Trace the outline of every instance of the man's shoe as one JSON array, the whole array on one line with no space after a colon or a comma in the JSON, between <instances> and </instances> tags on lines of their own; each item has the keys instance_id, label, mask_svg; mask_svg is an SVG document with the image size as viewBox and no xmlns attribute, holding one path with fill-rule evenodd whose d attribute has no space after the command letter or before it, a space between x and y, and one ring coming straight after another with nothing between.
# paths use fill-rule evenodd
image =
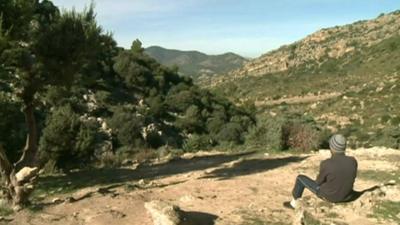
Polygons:
<instances>
[{"instance_id":1,"label":"man's shoe","mask_svg":"<svg viewBox=\"0 0 400 225\"><path fill-rule=\"evenodd\" d=\"M286 208L294 210L295 208L291 205L289 201L287 201L283 203L283 206Z\"/></svg>"}]
</instances>

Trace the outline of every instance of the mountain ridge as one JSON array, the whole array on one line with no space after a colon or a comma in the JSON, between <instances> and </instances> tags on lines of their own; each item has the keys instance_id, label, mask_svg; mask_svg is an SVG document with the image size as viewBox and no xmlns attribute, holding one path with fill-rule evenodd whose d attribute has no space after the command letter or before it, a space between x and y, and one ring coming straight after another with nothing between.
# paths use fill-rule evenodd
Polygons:
<instances>
[{"instance_id":1,"label":"mountain ridge","mask_svg":"<svg viewBox=\"0 0 400 225\"><path fill-rule=\"evenodd\" d=\"M180 74L194 78L197 78L201 76L212 76L218 74L223 74L228 73L233 70L237 69L249 60L241 56L232 52L214 55L209 55L199 51L194 50L190 50L186 51L174 49L169 49L159 46L150 46L145 49L145 53L154 58L162 64L166 66L178 66Z\"/></svg>"},{"instance_id":2,"label":"mountain ridge","mask_svg":"<svg viewBox=\"0 0 400 225\"><path fill-rule=\"evenodd\" d=\"M315 64L319 66L329 61L338 59L348 54L353 54L361 49L375 45L382 41L394 36L400 34L400 10L389 13L380 15L374 19L357 21L349 24L321 29L297 41L267 52L258 57L247 62L240 68L222 76L213 77L210 81L203 81L205 84L210 83L212 85L246 76L264 76L262 75L296 70L299 67L309 64Z\"/></svg>"}]
</instances>

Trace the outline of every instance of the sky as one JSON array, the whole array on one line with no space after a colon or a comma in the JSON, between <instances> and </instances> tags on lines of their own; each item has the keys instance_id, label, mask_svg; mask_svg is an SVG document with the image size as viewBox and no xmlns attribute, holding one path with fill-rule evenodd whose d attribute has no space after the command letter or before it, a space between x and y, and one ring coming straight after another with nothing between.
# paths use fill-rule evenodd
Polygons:
<instances>
[{"instance_id":1,"label":"sky","mask_svg":"<svg viewBox=\"0 0 400 225\"><path fill-rule=\"evenodd\" d=\"M320 29L355 22L359 20L376 18L380 13L386 13L400 9L400 0L394 0L94 0L98 23L107 31L111 31L119 46L129 48L133 40L140 39L145 47L156 45L171 49L188 50L197 50L209 54L221 54L227 52L233 52L246 57L257 57L266 52L298 40ZM86 6L90 5L91 0L52 0L56 5L63 9L72 9L81 10Z\"/></svg>"}]
</instances>

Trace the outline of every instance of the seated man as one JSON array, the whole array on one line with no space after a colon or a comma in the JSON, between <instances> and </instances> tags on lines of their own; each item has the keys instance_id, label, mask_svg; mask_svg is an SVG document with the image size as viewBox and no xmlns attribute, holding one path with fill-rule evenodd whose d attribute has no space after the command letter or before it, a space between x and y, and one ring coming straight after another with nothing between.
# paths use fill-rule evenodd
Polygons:
<instances>
[{"instance_id":1,"label":"seated man","mask_svg":"<svg viewBox=\"0 0 400 225\"><path fill-rule=\"evenodd\" d=\"M331 158L322 161L320 165L320 170L316 180L315 181L306 176L302 175L297 176L294 188L292 192L293 197L292 201L284 203L284 206L292 209L296 208L296 200L302 196L305 187L308 189L319 197L333 203L346 201L350 196L353 191L353 186L357 173L357 163L356 159L345 155L346 144L346 140L341 134L337 134L330 137L329 143L331 154Z\"/></svg>"}]
</instances>

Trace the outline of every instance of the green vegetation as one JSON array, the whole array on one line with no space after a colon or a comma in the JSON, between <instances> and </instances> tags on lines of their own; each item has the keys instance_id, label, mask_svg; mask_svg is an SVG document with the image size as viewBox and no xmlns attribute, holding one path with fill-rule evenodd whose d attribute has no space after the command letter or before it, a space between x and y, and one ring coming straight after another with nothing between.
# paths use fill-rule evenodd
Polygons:
<instances>
[{"instance_id":1,"label":"green vegetation","mask_svg":"<svg viewBox=\"0 0 400 225\"><path fill-rule=\"evenodd\" d=\"M392 221L396 223L400 223L400 216L399 218L400 210L400 202L388 201L382 201L375 205L373 211L373 216L379 219L388 220Z\"/></svg>"},{"instance_id":2,"label":"green vegetation","mask_svg":"<svg viewBox=\"0 0 400 225\"><path fill-rule=\"evenodd\" d=\"M343 133L349 137L349 146L353 148L359 147L384 146L400 149L400 120L397 112L400 111L399 96L400 85L398 85L400 78L400 53L397 49L400 43L400 36L395 35L372 46L359 46L352 52L337 59L324 58L321 64L314 62L309 62L297 67L292 67L287 71L268 74L261 76L248 76L221 83L211 90L217 94L225 96L236 102L240 102L244 99L258 103L258 115L273 113L280 116L286 116L295 113L303 114L314 118L320 127L329 128ZM282 103L274 105L263 104L263 102L296 96L300 98L305 95L315 97L315 101L292 104ZM342 93L337 97L318 101L318 97L328 93Z\"/></svg>"},{"instance_id":3,"label":"green vegetation","mask_svg":"<svg viewBox=\"0 0 400 225\"><path fill-rule=\"evenodd\" d=\"M257 121L257 125L251 128L246 138L246 144L248 148L262 150L260 149L271 150L296 150L301 152L305 152L326 147L326 142L330 133L317 125L313 118L294 113L286 115L273 117L264 117L260 116Z\"/></svg>"},{"instance_id":4,"label":"green vegetation","mask_svg":"<svg viewBox=\"0 0 400 225\"><path fill-rule=\"evenodd\" d=\"M5 183L13 182L15 172L26 166L45 166L49 171L61 169L67 171L72 169L99 165L118 166L123 159L168 155L166 151L179 152L173 149L192 151L224 145L239 145L244 143L247 130L256 123L251 110L236 106L226 99L194 85L191 78L179 76L176 69L163 66L146 54L139 40L133 41L131 49L120 49L110 34L104 32L95 19L95 13L91 7L84 12L66 11L61 12L51 1L17 1L7 0L0 3L0 75L0 117L0 132L1 148L1 169L7 173ZM13 196L16 204L25 203L31 191L30 187L22 197ZM10 189L10 193L16 192Z\"/></svg>"},{"instance_id":5,"label":"green vegetation","mask_svg":"<svg viewBox=\"0 0 400 225\"><path fill-rule=\"evenodd\" d=\"M359 178L364 179L371 180L383 183L392 180L394 180L398 182L400 181L400 173L397 171L389 171L369 170L360 170L357 175Z\"/></svg>"},{"instance_id":6,"label":"green vegetation","mask_svg":"<svg viewBox=\"0 0 400 225\"><path fill-rule=\"evenodd\" d=\"M306 212L304 212L303 224L306 225L324 225L324 223L322 223L312 215L310 213Z\"/></svg>"},{"instance_id":7,"label":"green vegetation","mask_svg":"<svg viewBox=\"0 0 400 225\"><path fill-rule=\"evenodd\" d=\"M14 210L6 206L0 206L0 216L5 217L3 216L8 216L14 213Z\"/></svg>"},{"instance_id":8,"label":"green vegetation","mask_svg":"<svg viewBox=\"0 0 400 225\"><path fill-rule=\"evenodd\" d=\"M266 218L265 216L257 215L258 214L250 211L243 211L241 212L243 221L245 221L240 225L286 225L289 223L278 221L273 220L273 218Z\"/></svg>"},{"instance_id":9,"label":"green vegetation","mask_svg":"<svg viewBox=\"0 0 400 225\"><path fill-rule=\"evenodd\" d=\"M44 99L47 91L71 87L80 75L84 74L84 69L92 65L104 45L102 40L111 38L108 34L103 34L102 30L96 23L93 10L90 9L82 13L72 12L60 12L51 1L1 1L0 38L0 57L1 61L0 70L1 75L0 79L1 87L2 104L20 106L26 124L26 143L21 155L20 149L13 149L16 145L6 145L5 150L0 145L1 161L0 165L7 188L6 196L16 205L26 204L29 195L33 189L29 180L21 180L17 182L15 174L22 168L27 166L32 167L38 164L38 141L40 133L41 120L51 108ZM14 129L19 129L20 113L13 115L8 115L10 121L16 121L18 125L9 127L11 132L16 134L16 138L19 138L19 132ZM2 137L8 136L9 132L2 127L1 140L8 140ZM1 114L10 114L3 107ZM4 122L5 126L10 125Z\"/></svg>"}]
</instances>

